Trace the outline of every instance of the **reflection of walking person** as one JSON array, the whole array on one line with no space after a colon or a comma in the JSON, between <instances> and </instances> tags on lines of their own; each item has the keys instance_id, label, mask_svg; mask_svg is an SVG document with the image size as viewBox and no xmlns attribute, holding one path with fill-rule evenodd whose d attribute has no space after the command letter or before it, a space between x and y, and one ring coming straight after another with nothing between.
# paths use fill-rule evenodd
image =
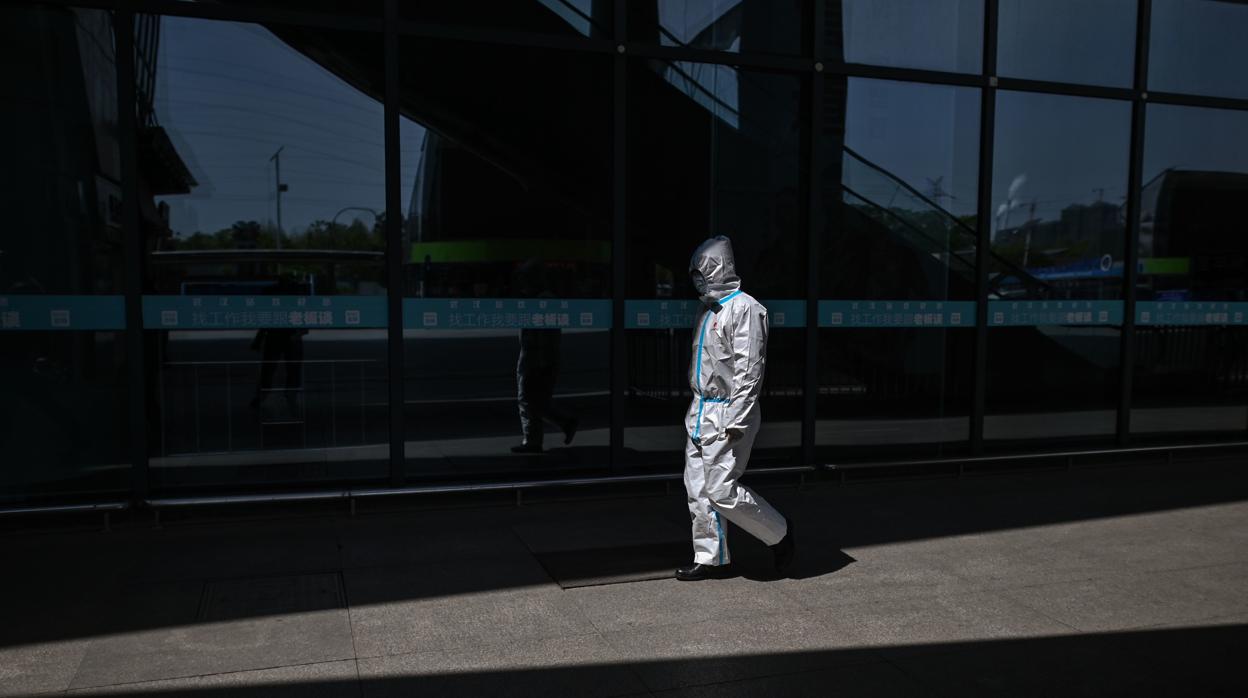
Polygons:
<instances>
[{"instance_id":1,"label":"reflection of walking person","mask_svg":"<svg viewBox=\"0 0 1248 698\"><path fill-rule=\"evenodd\" d=\"M543 449L543 420L548 420L560 428L565 435L564 445L571 443L577 429L578 420L558 407L553 400L553 394L558 375L560 354L561 330L527 328L520 331L520 351L517 367L518 404L523 440L521 444L513 447L512 451L518 453L540 453Z\"/></svg>"},{"instance_id":2,"label":"reflection of walking person","mask_svg":"<svg viewBox=\"0 0 1248 698\"><path fill-rule=\"evenodd\" d=\"M302 383L302 364L303 356L302 337L309 331L301 328L266 328L258 331L251 344L252 351L262 351L262 362L256 392L249 404L253 407L259 407L273 390L273 380L279 361L282 363L285 379L283 395L292 417L296 410L297 395Z\"/></svg>"},{"instance_id":3,"label":"reflection of walking person","mask_svg":"<svg viewBox=\"0 0 1248 698\"><path fill-rule=\"evenodd\" d=\"M737 482L747 467L751 449L762 423L758 402L763 382L768 328L766 307L740 289L730 241L721 235L702 243L695 251L689 265L693 284L705 306L695 322L690 376L693 398L686 419L688 438L684 479L692 522L694 565L676 570L677 580L694 581L722 575L730 563L725 518L771 547L777 572L783 572L791 563L795 547L792 523L754 492Z\"/></svg>"}]
</instances>

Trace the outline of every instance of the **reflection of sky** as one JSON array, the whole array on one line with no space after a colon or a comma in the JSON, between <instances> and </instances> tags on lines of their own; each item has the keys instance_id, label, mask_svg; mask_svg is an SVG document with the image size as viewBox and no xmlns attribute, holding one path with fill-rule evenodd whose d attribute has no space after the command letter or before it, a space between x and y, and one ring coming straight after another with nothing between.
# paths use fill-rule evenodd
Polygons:
<instances>
[{"instance_id":1,"label":"reflection of sky","mask_svg":"<svg viewBox=\"0 0 1248 698\"><path fill-rule=\"evenodd\" d=\"M889 172L956 215L973 215L976 209L978 134L980 91L974 88L930 85L854 78L849 80L846 115L846 145L868 160ZM881 205L888 205L863 188L884 183L875 173L864 172L863 181L854 180L855 169L846 168L847 185ZM906 205L899 199L896 205Z\"/></svg>"},{"instance_id":2,"label":"reflection of sky","mask_svg":"<svg viewBox=\"0 0 1248 698\"><path fill-rule=\"evenodd\" d=\"M983 13L983 0L842 0L843 45L844 59L848 62L962 72L979 72L981 68Z\"/></svg>"},{"instance_id":3,"label":"reflection of sky","mask_svg":"<svg viewBox=\"0 0 1248 698\"><path fill-rule=\"evenodd\" d=\"M354 206L384 210L383 105L351 87L256 25L165 17L162 21L156 107L157 117L200 184L190 195L160 197L171 206L171 225L176 233L215 232L240 220L275 221L274 168L270 158L282 146L281 173L290 190L282 196L283 227L288 234L299 232L315 220L329 220L343 207ZM338 219L346 223L357 217L371 226L371 214L350 210ZM419 149L419 142L404 147Z\"/></svg>"},{"instance_id":4,"label":"reflection of sky","mask_svg":"<svg viewBox=\"0 0 1248 698\"><path fill-rule=\"evenodd\" d=\"M1180 106L1153 104L1147 108L1143 177L1143 182L1147 183L1166 169L1192 170L1248 173L1248 112L1229 110L1196 108Z\"/></svg>"},{"instance_id":5,"label":"reflection of sky","mask_svg":"<svg viewBox=\"0 0 1248 698\"><path fill-rule=\"evenodd\" d=\"M1125 203L1130 124L1130 104L1126 102L1074 97L1001 91L997 99L992 208L994 215L1003 204L1013 205L1007 216L993 215L993 231L1018 225L1029 219L1033 203L1036 219L1054 220L1060 218L1061 210L1076 204L1088 204L1100 200L1117 205ZM1022 180L1011 199L1009 189L1022 176Z\"/></svg>"},{"instance_id":6,"label":"reflection of sky","mask_svg":"<svg viewBox=\"0 0 1248 698\"><path fill-rule=\"evenodd\" d=\"M1152 26L1150 34L1149 87L1154 90L1244 98L1248 97L1248 43L1248 5L1241 2L1229 2L1222 0L1153 0L1151 12Z\"/></svg>"},{"instance_id":7,"label":"reflection of sky","mask_svg":"<svg viewBox=\"0 0 1248 698\"><path fill-rule=\"evenodd\" d=\"M1040 80L1062 81L1130 88L1133 82L1136 0L1001 0L999 4L998 53L998 71L1000 75Z\"/></svg>"}]
</instances>

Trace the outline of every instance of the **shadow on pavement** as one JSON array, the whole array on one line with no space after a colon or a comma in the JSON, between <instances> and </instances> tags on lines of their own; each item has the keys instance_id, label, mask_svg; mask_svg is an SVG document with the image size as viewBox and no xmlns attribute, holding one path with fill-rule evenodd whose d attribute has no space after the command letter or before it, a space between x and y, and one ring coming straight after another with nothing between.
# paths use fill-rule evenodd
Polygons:
<instances>
[{"instance_id":1,"label":"shadow on pavement","mask_svg":"<svg viewBox=\"0 0 1248 698\"><path fill-rule=\"evenodd\" d=\"M512 648L455 657L439 656L435 653L359 660L358 680L344 667L342 676L331 680L300 680L297 674L284 679L264 672L211 676L89 691L85 695L185 698L318 696L657 695L690 696L905 696L928 695L985 696L1147 696L1242 695L1248 684L1242 665L1242 649L1248 641L1248 625L1222 626L925 645L612 662L573 663Z\"/></svg>"}]
</instances>

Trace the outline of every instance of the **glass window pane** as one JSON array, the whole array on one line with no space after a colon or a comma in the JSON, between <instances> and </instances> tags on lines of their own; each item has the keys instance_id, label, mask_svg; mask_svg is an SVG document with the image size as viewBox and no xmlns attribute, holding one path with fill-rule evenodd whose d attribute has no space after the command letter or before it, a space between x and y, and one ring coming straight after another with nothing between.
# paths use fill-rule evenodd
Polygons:
<instances>
[{"instance_id":1,"label":"glass window pane","mask_svg":"<svg viewBox=\"0 0 1248 698\"><path fill-rule=\"evenodd\" d=\"M820 268L821 298L816 443L828 458L879 457L884 453L936 455L967 441L975 307L976 202L980 99L978 89L852 78L846 81L825 80L824 114L844 114L844 123L825 123L821 136L820 190L824 226Z\"/></svg>"},{"instance_id":2,"label":"glass window pane","mask_svg":"<svg viewBox=\"0 0 1248 698\"><path fill-rule=\"evenodd\" d=\"M1 53L6 88L0 95L0 121L6 134L4 187L0 188L6 223L0 230L0 507L48 500L124 498L130 482L127 373L129 366L124 337L122 196L112 12L30 3L9 3L0 10L6 38Z\"/></svg>"},{"instance_id":3,"label":"glass window pane","mask_svg":"<svg viewBox=\"0 0 1248 698\"><path fill-rule=\"evenodd\" d=\"M554 472L609 467L609 346L611 250L610 163L610 58L512 47L494 47L404 38L401 45L403 234L404 242L407 472L413 477ZM465 81L464 75L491 75L487 82Z\"/></svg>"},{"instance_id":4,"label":"glass window pane","mask_svg":"<svg viewBox=\"0 0 1248 698\"><path fill-rule=\"evenodd\" d=\"M1002 91L997 100L993 185L992 255L990 265L985 439L1006 445L1042 441L1055 447L1079 439L1109 439L1115 432L1118 397L1125 192L1127 174L1130 106L1128 102Z\"/></svg>"},{"instance_id":5,"label":"glass window pane","mask_svg":"<svg viewBox=\"0 0 1248 698\"><path fill-rule=\"evenodd\" d=\"M1003 76L1052 81L1123 87L1131 87L1134 79L1134 53L1137 0L999 0L998 73Z\"/></svg>"},{"instance_id":6,"label":"glass window pane","mask_svg":"<svg viewBox=\"0 0 1248 698\"><path fill-rule=\"evenodd\" d=\"M1248 426L1248 405L1243 392L1248 378L1248 327L1243 326L1248 313L1248 238L1244 234L1243 202L1248 198L1248 137L1248 112L1153 104L1147 111L1140 232L1135 374L1132 419L1132 432L1167 434L1216 431L1241 432Z\"/></svg>"},{"instance_id":7,"label":"glass window pane","mask_svg":"<svg viewBox=\"0 0 1248 698\"><path fill-rule=\"evenodd\" d=\"M6 131L5 165L10 174L2 187L6 224L0 228L0 294L120 294L123 287L122 210L112 15L106 11L8 3L0 13L5 23L5 90L0 95L0 120Z\"/></svg>"},{"instance_id":8,"label":"glass window pane","mask_svg":"<svg viewBox=\"0 0 1248 698\"><path fill-rule=\"evenodd\" d=\"M509 0L505 2L484 2L480 0L404 0L398 4L400 18L431 24L476 27L572 37L611 38L613 31L613 10L611 0Z\"/></svg>"},{"instance_id":9,"label":"glass window pane","mask_svg":"<svg viewBox=\"0 0 1248 698\"><path fill-rule=\"evenodd\" d=\"M1248 46L1243 37L1248 35L1248 4L1218 0L1154 0L1151 9L1151 21L1149 71L1149 88L1153 90L1248 99L1248 77L1243 66L1248 63Z\"/></svg>"},{"instance_id":10,"label":"glass window pane","mask_svg":"<svg viewBox=\"0 0 1248 698\"><path fill-rule=\"evenodd\" d=\"M157 488L306 483L386 477L388 457L384 248L384 170L381 41L376 35L146 15L138 26L156 36L139 46L159 46L159 53L140 54L140 143L150 155L140 158L140 190L154 194L143 206L147 268L144 306L154 407L152 474Z\"/></svg>"},{"instance_id":11,"label":"glass window pane","mask_svg":"<svg viewBox=\"0 0 1248 698\"><path fill-rule=\"evenodd\" d=\"M683 419L691 398L688 369L693 346L692 326L699 301L687 274L691 252L706 238L721 233L731 238L743 290L769 305L771 329L762 407L765 425L753 450L757 461L789 459L800 442L802 333L784 328L801 317L805 290L803 252L805 245L799 190L801 81L793 76L753 72L706 64L639 61L629 65L628 162L628 297L633 308L652 308L644 326L628 330L629 393L626 402L624 445L633 464L669 464L682 456L685 442ZM797 307L777 303L797 300Z\"/></svg>"},{"instance_id":12,"label":"glass window pane","mask_svg":"<svg viewBox=\"0 0 1248 698\"><path fill-rule=\"evenodd\" d=\"M975 300L975 244L980 94L978 89L854 78L838 84L834 77L826 80L824 114L845 114L844 130L825 125L821 140L823 168L822 179L825 226L820 297L831 299L944 299Z\"/></svg>"},{"instance_id":13,"label":"glass window pane","mask_svg":"<svg viewBox=\"0 0 1248 698\"><path fill-rule=\"evenodd\" d=\"M991 297L999 299L1121 299L1122 257L1125 249L1124 224L1130 117L1128 102L1004 91L998 93L993 175Z\"/></svg>"},{"instance_id":14,"label":"glass window pane","mask_svg":"<svg viewBox=\"0 0 1248 698\"><path fill-rule=\"evenodd\" d=\"M803 23L808 2L802 0L645 0L637 2L627 2L629 40L668 46L685 47L741 53L800 54L808 52Z\"/></svg>"},{"instance_id":15,"label":"glass window pane","mask_svg":"<svg viewBox=\"0 0 1248 698\"><path fill-rule=\"evenodd\" d=\"M825 55L828 59L843 58L845 62L957 72L977 73L982 71L983 0L838 0L827 3L826 16L827 21Z\"/></svg>"}]
</instances>

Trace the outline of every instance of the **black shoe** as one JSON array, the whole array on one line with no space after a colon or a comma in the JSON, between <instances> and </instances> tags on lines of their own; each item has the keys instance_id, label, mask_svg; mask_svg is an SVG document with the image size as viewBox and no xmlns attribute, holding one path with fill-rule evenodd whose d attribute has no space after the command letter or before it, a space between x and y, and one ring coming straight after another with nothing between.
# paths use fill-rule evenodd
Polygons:
<instances>
[{"instance_id":1,"label":"black shoe","mask_svg":"<svg viewBox=\"0 0 1248 698\"><path fill-rule=\"evenodd\" d=\"M693 565L677 569L675 573L676 579L682 581L698 581L706 579L721 578L726 575L728 569L728 565L722 565L718 566L695 563Z\"/></svg>"},{"instance_id":2,"label":"black shoe","mask_svg":"<svg viewBox=\"0 0 1248 698\"><path fill-rule=\"evenodd\" d=\"M783 539L776 544L770 547L773 553L774 559L774 566L777 573L783 574L791 566L795 551L794 528L790 519L786 515L786 533Z\"/></svg>"},{"instance_id":3,"label":"black shoe","mask_svg":"<svg viewBox=\"0 0 1248 698\"><path fill-rule=\"evenodd\" d=\"M564 440L564 445L569 445L572 441L577 431L579 424L579 422L575 417L567 422L564 428L565 439Z\"/></svg>"},{"instance_id":4,"label":"black shoe","mask_svg":"<svg viewBox=\"0 0 1248 698\"><path fill-rule=\"evenodd\" d=\"M511 447L511 452L518 454L529 454L542 453L543 451L542 446L527 441L518 445Z\"/></svg>"}]
</instances>

